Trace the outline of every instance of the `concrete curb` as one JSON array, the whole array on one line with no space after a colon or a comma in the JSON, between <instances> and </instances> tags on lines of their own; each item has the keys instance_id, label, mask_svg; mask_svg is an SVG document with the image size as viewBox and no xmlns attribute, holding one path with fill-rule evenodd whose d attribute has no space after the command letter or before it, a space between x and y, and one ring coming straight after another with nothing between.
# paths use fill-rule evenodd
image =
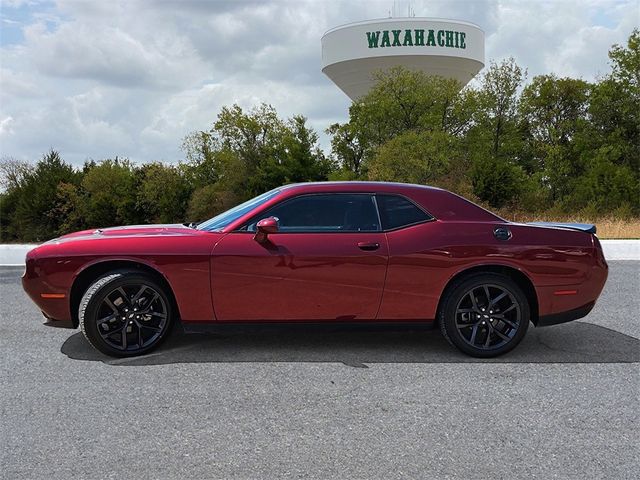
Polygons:
<instances>
[{"instance_id":1,"label":"concrete curb","mask_svg":"<svg viewBox=\"0 0 640 480\"><path fill-rule=\"evenodd\" d=\"M606 260L640 260L640 240L601 240L601 242Z\"/></svg>"},{"instance_id":2,"label":"concrete curb","mask_svg":"<svg viewBox=\"0 0 640 480\"><path fill-rule=\"evenodd\" d=\"M34 248L39 244L0 244L0 266L24 266L26 253L33 248Z\"/></svg>"},{"instance_id":3,"label":"concrete curb","mask_svg":"<svg viewBox=\"0 0 640 480\"><path fill-rule=\"evenodd\" d=\"M601 240L606 260L640 260L640 240ZM26 253L31 249L37 246L37 244L0 244L0 266L23 266Z\"/></svg>"}]
</instances>

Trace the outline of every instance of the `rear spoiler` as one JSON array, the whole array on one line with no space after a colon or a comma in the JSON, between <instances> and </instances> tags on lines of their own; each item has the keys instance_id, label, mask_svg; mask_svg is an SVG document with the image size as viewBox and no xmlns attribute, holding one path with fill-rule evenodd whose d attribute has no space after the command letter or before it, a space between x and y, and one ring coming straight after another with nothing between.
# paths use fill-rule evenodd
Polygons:
<instances>
[{"instance_id":1,"label":"rear spoiler","mask_svg":"<svg viewBox=\"0 0 640 480\"><path fill-rule=\"evenodd\" d=\"M596 234L596 226L592 224L570 223L541 222L531 222L527 225L533 225L547 227L563 228L586 232L587 233Z\"/></svg>"}]
</instances>

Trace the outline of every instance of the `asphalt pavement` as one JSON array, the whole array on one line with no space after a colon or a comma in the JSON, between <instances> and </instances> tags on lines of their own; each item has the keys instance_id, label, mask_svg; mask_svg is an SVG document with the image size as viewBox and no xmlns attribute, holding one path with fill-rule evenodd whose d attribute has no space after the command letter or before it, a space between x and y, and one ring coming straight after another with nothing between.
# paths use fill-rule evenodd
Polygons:
<instances>
[{"instance_id":1,"label":"asphalt pavement","mask_svg":"<svg viewBox=\"0 0 640 480\"><path fill-rule=\"evenodd\" d=\"M182 478L387 478L577 478L635 479L640 477L640 262L610 262L610 277L599 303L587 318L564 325L530 330L518 349L498 359L479 360L466 357L449 347L437 330L325 329L261 330L197 336L175 335L158 351L136 359L112 359L95 352L78 331L44 328L40 314L20 288L21 268L0 268L0 479Z\"/></svg>"}]
</instances>

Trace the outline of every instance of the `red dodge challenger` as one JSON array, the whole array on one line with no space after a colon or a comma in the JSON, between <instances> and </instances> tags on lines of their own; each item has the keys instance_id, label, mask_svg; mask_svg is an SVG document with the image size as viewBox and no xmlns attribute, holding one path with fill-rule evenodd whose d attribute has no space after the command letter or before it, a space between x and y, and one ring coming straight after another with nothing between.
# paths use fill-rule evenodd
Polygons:
<instances>
[{"instance_id":1,"label":"red dodge challenger","mask_svg":"<svg viewBox=\"0 0 640 480\"><path fill-rule=\"evenodd\" d=\"M47 242L27 253L23 288L44 313L47 325L81 329L91 345L113 357L145 354L161 343L175 322L180 321L186 331L201 331L206 327L231 323L322 322L382 322L387 323L434 322L448 341L463 352L478 357L493 357L513 349L523 338L531 321L538 327L579 319L590 312L605 284L608 268L593 225L573 224L521 224L508 222L459 196L442 189L408 184L365 182L329 182L288 185L260 195L196 226L162 225L117 227L77 232Z\"/></svg>"}]
</instances>

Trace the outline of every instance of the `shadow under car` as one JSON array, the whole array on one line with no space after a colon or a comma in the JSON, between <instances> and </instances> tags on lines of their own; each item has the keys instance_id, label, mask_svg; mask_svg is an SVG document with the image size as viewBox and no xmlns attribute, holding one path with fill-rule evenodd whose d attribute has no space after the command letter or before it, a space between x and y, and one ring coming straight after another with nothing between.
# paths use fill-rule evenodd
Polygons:
<instances>
[{"instance_id":1,"label":"shadow under car","mask_svg":"<svg viewBox=\"0 0 640 480\"><path fill-rule=\"evenodd\" d=\"M251 362L315 362L342 363L349 366L366 368L367 364L384 363L629 363L640 362L640 340L613 330L589 323L577 321L548 328L530 328L522 343L512 351L498 358L480 359L466 356L449 345L438 330L423 328L380 327L375 325L352 326L330 325L317 327L294 325L289 327L271 326L228 328L223 333L209 334L184 334L178 326L158 349L146 355L127 358L108 357L93 348L79 332L72 335L62 345L61 351L71 359L102 362L109 365L132 366L184 363Z\"/></svg>"}]
</instances>

